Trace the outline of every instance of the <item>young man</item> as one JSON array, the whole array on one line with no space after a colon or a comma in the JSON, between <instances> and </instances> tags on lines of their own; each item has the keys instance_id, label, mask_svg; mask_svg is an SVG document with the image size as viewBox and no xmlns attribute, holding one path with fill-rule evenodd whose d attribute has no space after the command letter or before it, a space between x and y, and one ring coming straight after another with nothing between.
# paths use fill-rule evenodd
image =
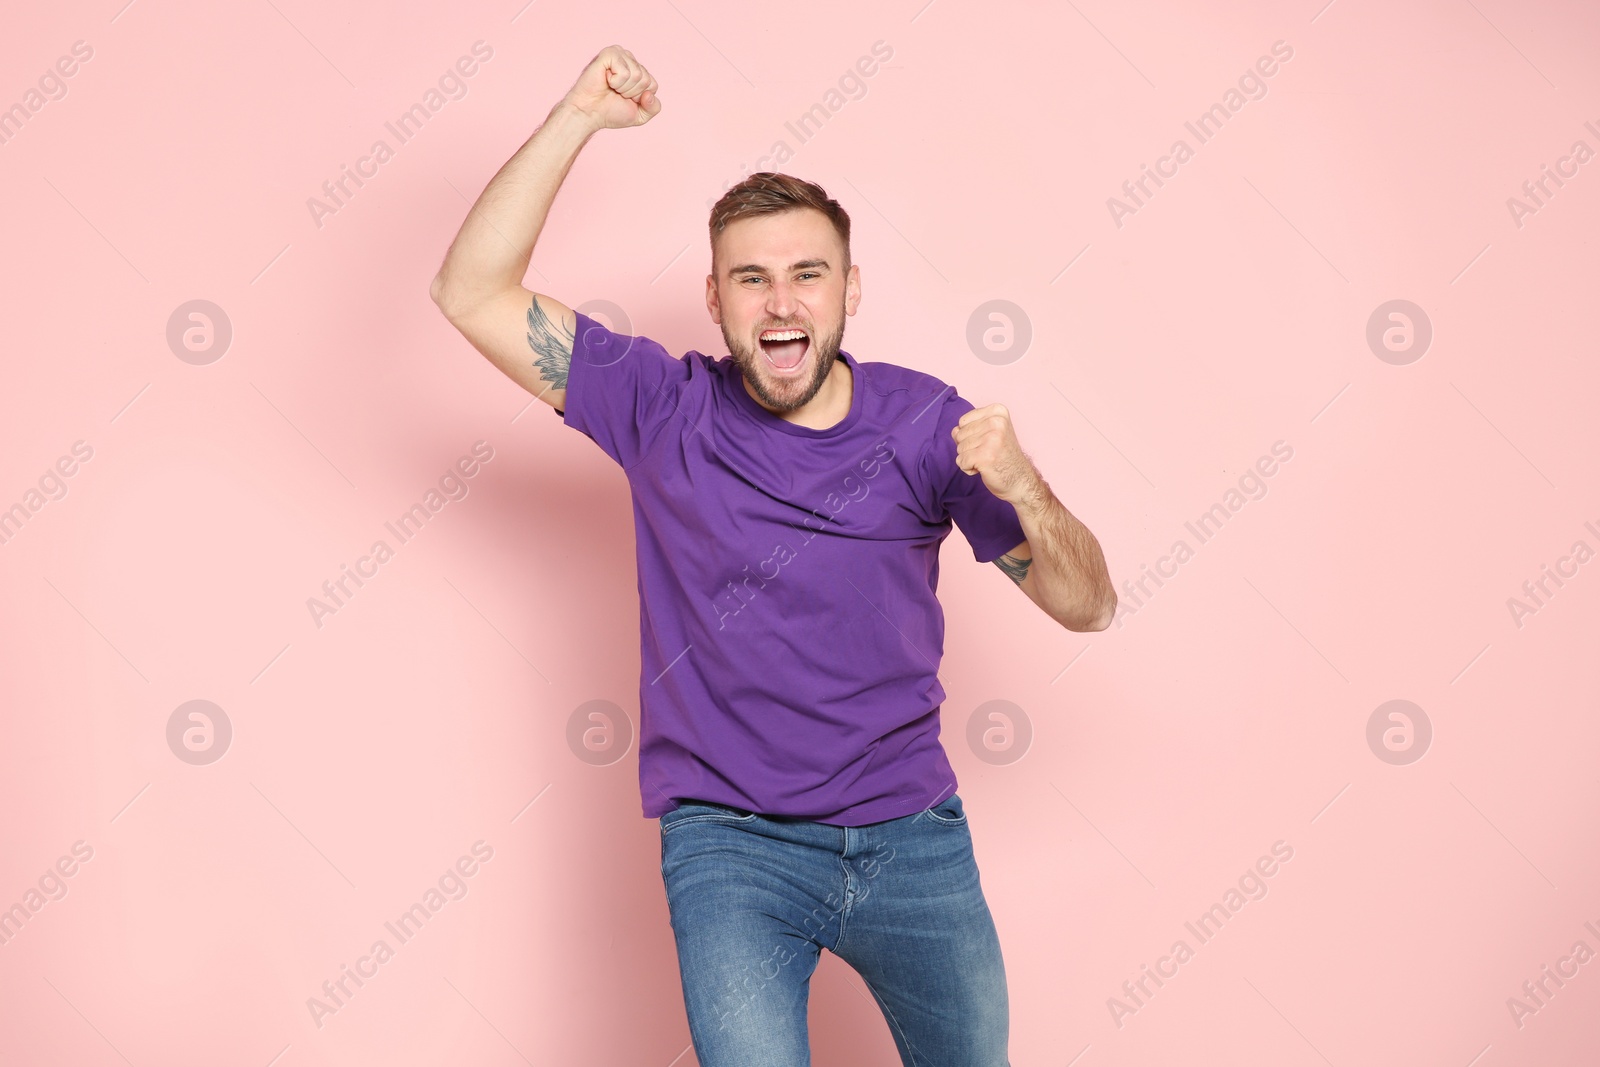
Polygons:
<instances>
[{"instance_id":1,"label":"young man","mask_svg":"<svg viewBox=\"0 0 1600 1067\"><path fill-rule=\"evenodd\" d=\"M662 867L692 1040L702 1067L809 1064L806 1012L810 978L825 947L854 967L877 999L907 1067L1002 1067L1007 1064L1008 1004L1001 949L983 894L956 779L938 739L944 618L936 595L940 544L958 522L980 562L993 561L1041 608L1069 630L1104 630L1117 603L1096 538L1063 508L1020 448L1003 405L975 408L932 375L888 363L858 361L838 346L861 298L860 269L849 262L849 216L817 186L782 174L757 173L728 192L712 211L707 306L731 353L720 361L692 351L677 359L648 337L625 337L520 284L550 206L578 151L597 130L642 125L661 111L654 78L623 48L601 50L547 119L486 187L453 244L430 291L445 316L496 366L546 403L626 470L634 499L641 603L640 781L643 815L659 819Z\"/></svg>"}]
</instances>

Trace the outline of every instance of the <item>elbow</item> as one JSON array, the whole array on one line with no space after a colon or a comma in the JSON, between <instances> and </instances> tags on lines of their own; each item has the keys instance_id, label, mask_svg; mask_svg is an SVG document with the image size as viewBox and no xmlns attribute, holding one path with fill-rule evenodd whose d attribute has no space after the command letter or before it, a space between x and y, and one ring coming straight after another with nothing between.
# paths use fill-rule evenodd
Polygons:
<instances>
[{"instance_id":1,"label":"elbow","mask_svg":"<svg viewBox=\"0 0 1600 1067\"><path fill-rule=\"evenodd\" d=\"M1110 626L1111 622L1114 617L1114 613L1101 615L1088 625L1081 628L1081 632L1098 632L1106 630Z\"/></svg>"},{"instance_id":2,"label":"elbow","mask_svg":"<svg viewBox=\"0 0 1600 1067\"><path fill-rule=\"evenodd\" d=\"M1056 620L1066 628L1075 632L1097 632L1107 630L1114 619L1118 601L1115 592L1108 587L1100 608L1095 614L1082 616L1069 620L1063 619Z\"/></svg>"},{"instance_id":3,"label":"elbow","mask_svg":"<svg viewBox=\"0 0 1600 1067\"><path fill-rule=\"evenodd\" d=\"M1101 613L1095 620L1094 624L1089 629L1095 631L1104 631L1110 626L1115 617L1119 599L1114 591L1108 584L1105 591L1105 598Z\"/></svg>"},{"instance_id":4,"label":"elbow","mask_svg":"<svg viewBox=\"0 0 1600 1067\"><path fill-rule=\"evenodd\" d=\"M460 285L447 283L445 271L441 269L435 276L430 284L429 294L432 301L453 324L469 305L466 301L470 298L464 294Z\"/></svg>"},{"instance_id":5,"label":"elbow","mask_svg":"<svg viewBox=\"0 0 1600 1067\"><path fill-rule=\"evenodd\" d=\"M430 285L429 294L432 301L442 311L446 311L446 306L444 278L442 272L435 275Z\"/></svg>"}]
</instances>

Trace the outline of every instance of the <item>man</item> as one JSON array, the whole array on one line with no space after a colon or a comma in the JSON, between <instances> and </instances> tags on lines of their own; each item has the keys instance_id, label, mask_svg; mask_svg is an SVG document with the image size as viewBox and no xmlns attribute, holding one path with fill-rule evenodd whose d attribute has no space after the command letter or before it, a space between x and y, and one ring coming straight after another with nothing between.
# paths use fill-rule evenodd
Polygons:
<instances>
[{"instance_id":1,"label":"man","mask_svg":"<svg viewBox=\"0 0 1600 1067\"><path fill-rule=\"evenodd\" d=\"M1004 406L974 407L933 376L889 363L859 362L838 346L861 297L860 268L849 263L849 216L817 186L782 174L753 174L714 206L706 300L731 357L673 356L650 338L623 336L520 283L550 206L578 151L597 130L642 125L661 111L654 78L624 48L606 47L478 198L430 291L447 318L493 363L589 437L627 472L635 507L641 613L640 785L644 816L660 819L661 860L691 1035L701 1067L808 1064L808 982L825 947L853 966L877 999L907 1067L1001 1067L1007 1063L1008 1005L1001 949L981 888L956 777L938 740L943 617L936 595L940 546L955 519L981 562L993 561L1050 617L1071 630L1104 630L1117 603L1098 542L1056 499L1020 448Z\"/></svg>"}]
</instances>

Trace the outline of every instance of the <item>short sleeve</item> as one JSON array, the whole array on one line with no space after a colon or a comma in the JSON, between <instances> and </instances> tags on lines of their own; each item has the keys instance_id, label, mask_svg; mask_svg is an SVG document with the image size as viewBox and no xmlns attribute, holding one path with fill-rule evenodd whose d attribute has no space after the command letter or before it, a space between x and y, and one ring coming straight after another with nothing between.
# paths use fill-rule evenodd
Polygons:
<instances>
[{"instance_id":1,"label":"short sleeve","mask_svg":"<svg viewBox=\"0 0 1600 1067\"><path fill-rule=\"evenodd\" d=\"M690 371L686 360L672 357L662 345L646 337L617 334L588 316L577 312L577 325L567 381L563 422L585 434L625 470L637 464L659 433L675 415L674 395Z\"/></svg>"},{"instance_id":2,"label":"short sleeve","mask_svg":"<svg viewBox=\"0 0 1600 1067\"><path fill-rule=\"evenodd\" d=\"M973 549L975 558L980 563L991 562L1027 540L1013 505L993 495L979 474L962 472L956 461L956 445L951 433L961 417L975 408L973 404L958 395L953 387L946 387L933 436L922 458L922 471L943 509L954 521Z\"/></svg>"}]
</instances>

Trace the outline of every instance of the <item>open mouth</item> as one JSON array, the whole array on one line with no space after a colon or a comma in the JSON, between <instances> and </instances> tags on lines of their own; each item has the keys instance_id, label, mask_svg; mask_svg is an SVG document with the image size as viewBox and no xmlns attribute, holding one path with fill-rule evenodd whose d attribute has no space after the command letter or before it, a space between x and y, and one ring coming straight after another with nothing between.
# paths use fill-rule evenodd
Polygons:
<instances>
[{"instance_id":1,"label":"open mouth","mask_svg":"<svg viewBox=\"0 0 1600 1067\"><path fill-rule=\"evenodd\" d=\"M810 349L809 335L801 329L769 329L761 332L758 342L770 366L782 373L793 373L799 368Z\"/></svg>"}]
</instances>

